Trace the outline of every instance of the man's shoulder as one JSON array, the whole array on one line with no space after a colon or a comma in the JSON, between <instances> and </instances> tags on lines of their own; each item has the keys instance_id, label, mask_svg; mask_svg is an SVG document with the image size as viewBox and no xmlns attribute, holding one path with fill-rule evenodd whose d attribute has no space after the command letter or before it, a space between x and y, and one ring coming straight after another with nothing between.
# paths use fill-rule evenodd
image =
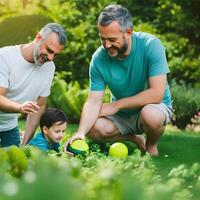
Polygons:
<instances>
[{"instance_id":1,"label":"man's shoulder","mask_svg":"<svg viewBox=\"0 0 200 200\"><path fill-rule=\"evenodd\" d=\"M49 62L44 63L44 67L55 69L55 63L53 61L49 61Z\"/></svg>"},{"instance_id":2,"label":"man's shoulder","mask_svg":"<svg viewBox=\"0 0 200 200\"><path fill-rule=\"evenodd\" d=\"M0 54L4 55L5 54L15 51L19 48L19 45L14 45L16 46L7 46L0 48Z\"/></svg>"},{"instance_id":3,"label":"man's shoulder","mask_svg":"<svg viewBox=\"0 0 200 200\"><path fill-rule=\"evenodd\" d=\"M154 39L158 38L154 35L150 33L139 31L141 32L133 32L133 36L134 36L139 39L145 39L143 40L148 39Z\"/></svg>"},{"instance_id":4,"label":"man's shoulder","mask_svg":"<svg viewBox=\"0 0 200 200\"><path fill-rule=\"evenodd\" d=\"M158 49L163 48L163 45L160 39L156 36L152 34L144 32L134 32L133 35L133 42L134 40L137 45L136 44L136 48L137 48L141 50L141 51L145 50L146 51L151 51L153 49Z\"/></svg>"},{"instance_id":5,"label":"man's shoulder","mask_svg":"<svg viewBox=\"0 0 200 200\"><path fill-rule=\"evenodd\" d=\"M139 43L141 43L139 42L146 44L144 45L148 45L153 41L159 41L159 38L156 36L152 34L145 32L134 32L133 34L133 38L134 36Z\"/></svg>"},{"instance_id":6,"label":"man's shoulder","mask_svg":"<svg viewBox=\"0 0 200 200\"><path fill-rule=\"evenodd\" d=\"M100 46L94 53L92 57L92 59L101 59L107 56L107 53L104 47L102 46Z\"/></svg>"}]
</instances>

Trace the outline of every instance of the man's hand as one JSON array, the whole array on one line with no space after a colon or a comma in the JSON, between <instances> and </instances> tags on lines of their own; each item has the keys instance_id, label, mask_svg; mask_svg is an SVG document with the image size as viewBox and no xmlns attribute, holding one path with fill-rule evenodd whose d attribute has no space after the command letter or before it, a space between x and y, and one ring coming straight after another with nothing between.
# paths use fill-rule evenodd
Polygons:
<instances>
[{"instance_id":1,"label":"man's hand","mask_svg":"<svg viewBox=\"0 0 200 200\"><path fill-rule=\"evenodd\" d=\"M37 113L37 112L40 108L37 103L38 102L29 101L27 102L25 102L22 104L21 105L19 108L19 112L21 113L30 114Z\"/></svg>"},{"instance_id":2,"label":"man's hand","mask_svg":"<svg viewBox=\"0 0 200 200\"><path fill-rule=\"evenodd\" d=\"M68 151L67 150L68 145L69 145L75 140L80 139L84 140L85 139L85 135L81 133L79 133L78 132L73 136L65 143L64 148L64 152L68 154L69 156L73 156L74 154Z\"/></svg>"},{"instance_id":3,"label":"man's hand","mask_svg":"<svg viewBox=\"0 0 200 200\"><path fill-rule=\"evenodd\" d=\"M108 116L109 115L113 115L119 111L119 110L116 105L116 102L111 102L113 103L104 103L101 108L99 115L99 117Z\"/></svg>"}]
</instances>

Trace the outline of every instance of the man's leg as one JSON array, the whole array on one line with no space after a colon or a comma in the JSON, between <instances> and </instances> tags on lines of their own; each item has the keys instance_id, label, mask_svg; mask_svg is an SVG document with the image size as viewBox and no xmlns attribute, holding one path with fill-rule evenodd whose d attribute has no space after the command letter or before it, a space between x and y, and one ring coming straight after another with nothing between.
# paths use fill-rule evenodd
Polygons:
<instances>
[{"instance_id":1,"label":"man's leg","mask_svg":"<svg viewBox=\"0 0 200 200\"><path fill-rule=\"evenodd\" d=\"M140 113L140 119L141 125L144 131L147 135L146 146L146 151L150 153L150 154L154 156L158 155L157 144L157 142L162 134L163 134L165 129L165 125L164 123L166 119L166 117L164 113L162 111L155 107L151 105L145 105L147 106L143 107Z\"/></svg>"},{"instance_id":2,"label":"man's leg","mask_svg":"<svg viewBox=\"0 0 200 200\"><path fill-rule=\"evenodd\" d=\"M143 136L141 135L128 134L126 135L121 135L119 131L115 125L112 120L105 118L99 118L94 125L91 130L87 135L89 137L94 140L99 141L110 141L114 142L121 141L130 141L136 144L141 150L145 150L145 140Z\"/></svg>"}]
</instances>

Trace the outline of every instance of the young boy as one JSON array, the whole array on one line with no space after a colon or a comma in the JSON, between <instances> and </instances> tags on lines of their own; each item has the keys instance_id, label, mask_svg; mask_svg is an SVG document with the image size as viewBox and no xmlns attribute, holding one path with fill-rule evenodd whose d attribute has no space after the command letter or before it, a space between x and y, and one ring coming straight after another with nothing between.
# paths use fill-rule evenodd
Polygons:
<instances>
[{"instance_id":1,"label":"young boy","mask_svg":"<svg viewBox=\"0 0 200 200\"><path fill-rule=\"evenodd\" d=\"M67 128L68 119L67 118L63 112L56 108L48 108L43 114L41 117L40 122L40 124L41 132L37 134L35 138L31 140L28 144L32 146L38 147L40 149L44 151L54 150L58 152L59 150L60 145L59 143L62 138L63 138L65 129Z\"/></svg>"}]
</instances>

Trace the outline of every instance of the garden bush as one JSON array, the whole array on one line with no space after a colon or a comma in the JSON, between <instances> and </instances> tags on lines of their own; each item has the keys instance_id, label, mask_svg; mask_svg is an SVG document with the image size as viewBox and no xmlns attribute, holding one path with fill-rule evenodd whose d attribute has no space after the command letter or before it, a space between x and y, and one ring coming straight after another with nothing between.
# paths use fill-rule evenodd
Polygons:
<instances>
[{"instance_id":1,"label":"garden bush","mask_svg":"<svg viewBox=\"0 0 200 200\"><path fill-rule=\"evenodd\" d=\"M71 81L78 81L81 85L87 83L89 63L93 53L100 44L100 42L96 25L97 18L102 8L111 3L118 3L128 8L133 16L134 30L139 31L146 31L157 35L165 45L169 64L171 71L171 78L175 79L179 82L182 80L193 85L198 85L200 73L199 66L200 61L199 54L200 49L198 44L200 41L199 22L200 16L198 11L200 6L199 1L188 1L156 0L148 1L148 7L145 0L131 0L126 2L119 0L114 2L109 0L102 0L96 1L82 0L76 1L72 0L64 1L50 0L38 1L34 0L25 1L15 0L12 6L4 1L0 3L1 8L0 13L0 21L4 20L0 26L0 35L1 37L0 46L4 46L10 44L16 44L30 40L28 36L32 38L38 29L42 27L45 22L54 21L62 24L67 33L68 38L68 42L64 51L57 57L56 61L57 71L70 71L72 76L66 76L65 79L68 83ZM35 18L30 16L35 14ZM28 31L33 29L33 33ZM8 19L9 16L13 18Z\"/></svg>"},{"instance_id":2,"label":"garden bush","mask_svg":"<svg viewBox=\"0 0 200 200\"><path fill-rule=\"evenodd\" d=\"M191 122L191 118L200 110L200 89L187 86L183 83L182 85L177 85L175 82L171 84L171 88L173 103L173 107L175 110L175 118L173 122L176 125L180 128L184 128Z\"/></svg>"},{"instance_id":3,"label":"garden bush","mask_svg":"<svg viewBox=\"0 0 200 200\"><path fill-rule=\"evenodd\" d=\"M191 119L191 122L187 125L186 130L188 131L195 132L199 132L200 134L200 112L196 113Z\"/></svg>"}]
</instances>

